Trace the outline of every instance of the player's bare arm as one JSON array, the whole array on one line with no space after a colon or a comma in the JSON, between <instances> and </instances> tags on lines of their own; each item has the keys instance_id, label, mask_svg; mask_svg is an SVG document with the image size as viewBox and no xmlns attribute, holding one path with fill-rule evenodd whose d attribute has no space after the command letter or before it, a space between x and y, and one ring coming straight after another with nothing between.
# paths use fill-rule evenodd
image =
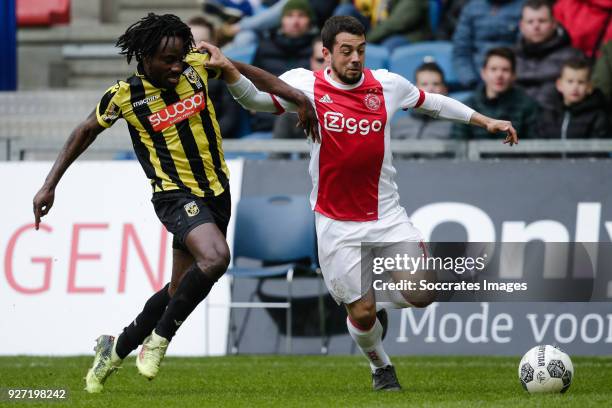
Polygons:
<instances>
[{"instance_id":1,"label":"player's bare arm","mask_svg":"<svg viewBox=\"0 0 612 408\"><path fill-rule=\"evenodd\" d=\"M301 92L290 86L275 76L265 71L254 66L227 59L218 48L211 44L202 41L198 43L198 50L201 52L208 52L211 57L207 64L208 67L217 68L222 69L224 80L229 84L233 84L239 81L241 74L250 79L259 90L278 96L293 103L297 106L296 112L298 115L300 126L318 142L320 141L318 129L316 113L308 98Z\"/></svg>"},{"instance_id":2,"label":"player's bare arm","mask_svg":"<svg viewBox=\"0 0 612 408\"><path fill-rule=\"evenodd\" d=\"M256 87L261 90L277 95L288 101L295 103L297 106L296 112L298 115L300 126L307 131L308 134L312 136L315 141L320 142L320 137L318 127L318 122L314 108L307 97L301 92L290 86L270 73L266 71L251 65L238 62L232 61L243 75L252 80Z\"/></svg>"},{"instance_id":3,"label":"player's bare arm","mask_svg":"<svg viewBox=\"0 0 612 408\"><path fill-rule=\"evenodd\" d=\"M48 213L53 204L54 200L55 189L61 178L69 166L88 148L98 135L104 128L98 124L95 112L93 112L81 123L75 128L61 150L52 168L47 176L43 185L33 199L33 210L35 218L35 227L38 231L41 218Z\"/></svg>"},{"instance_id":4,"label":"player's bare arm","mask_svg":"<svg viewBox=\"0 0 612 408\"><path fill-rule=\"evenodd\" d=\"M516 131L512 125L513 124L509 121L492 119L475 111L470 120L470 124L486 128L488 132L493 133L502 132L506 132L507 135L503 143L511 145L518 144L518 136Z\"/></svg>"}]
</instances>

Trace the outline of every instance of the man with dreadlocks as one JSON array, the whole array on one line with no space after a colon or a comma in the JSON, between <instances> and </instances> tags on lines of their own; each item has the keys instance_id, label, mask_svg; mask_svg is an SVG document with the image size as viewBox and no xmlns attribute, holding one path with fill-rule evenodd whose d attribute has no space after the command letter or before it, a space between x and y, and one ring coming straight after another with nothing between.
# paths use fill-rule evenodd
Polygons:
<instances>
[{"instance_id":1,"label":"man with dreadlocks","mask_svg":"<svg viewBox=\"0 0 612 408\"><path fill-rule=\"evenodd\" d=\"M151 13L127 29L116 43L129 63L134 57L138 64L136 74L108 89L93 112L74 130L62 149L43 185L33 200L36 229L53 204L56 186L67 168L95 139L97 135L121 118L127 121L133 146L137 157L151 183L153 194L152 200L157 216L173 236L173 265L171 282L148 299L141 313L118 336L102 335L96 341L94 362L85 379L87 392L101 392L108 376L117 369L128 354L142 344L136 363L140 374L150 379L155 377L170 341L181 324L208 294L214 284L226 271L231 256L225 238L230 212L229 176L221 145L221 137L212 102L208 99L207 82L209 77L222 77L229 85L240 80L240 73L232 64L222 68L206 68L211 56L195 51L190 28L174 15L156 15ZM316 117L311 104L304 95L275 78L269 82L267 91L302 106L301 123L316 136Z\"/></svg>"}]
</instances>

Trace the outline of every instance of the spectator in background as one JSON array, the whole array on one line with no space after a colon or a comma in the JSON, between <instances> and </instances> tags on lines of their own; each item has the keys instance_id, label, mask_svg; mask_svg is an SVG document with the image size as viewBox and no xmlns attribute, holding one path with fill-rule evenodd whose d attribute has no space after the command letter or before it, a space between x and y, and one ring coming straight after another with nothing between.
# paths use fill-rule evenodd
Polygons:
<instances>
[{"instance_id":1,"label":"spectator in background","mask_svg":"<svg viewBox=\"0 0 612 408\"><path fill-rule=\"evenodd\" d=\"M557 23L552 13L552 7L549 0L527 0L523 6L520 24L521 37L515 49L517 61L517 84L521 86L529 96L533 98L542 106L550 106L555 90L555 82L559 75L563 63L569 59L581 57L582 53L571 46L571 41L565 29Z\"/></svg>"},{"instance_id":2,"label":"spectator in background","mask_svg":"<svg viewBox=\"0 0 612 408\"><path fill-rule=\"evenodd\" d=\"M479 83L478 69L483 65L484 57L488 50L495 47L511 46L515 44L518 38L518 28L523 0L470 0L461 13L458 24L453 36L453 50L452 61L459 83L465 88L472 88Z\"/></svg>"},{"instance_id":3,"label":"spectator in background","mask_svg":"<svg viewBox=\"0 0 612 408\"><path fill-rule=\"evenodd\" d=\"M600 55L595 64L593 75L593 80L594 86L602 92L607 97L609 112L612 112L612 40L607 42L604 46L602 46Z\"/></svg>"},{"instance_id":4,"label":"spectator in background","mask_svg":"<svg viewBox=\"0 0 612 408\"><path fill-rule=\"evenodd\" d=\"M572 41L572 45L583 52L589 57L595 57L597 51L602 44L612 39L612 0L558 0L554 6L554 16L568 31Z\"/></svg>"},{"instance_id":5,"label":"spectator in background","mask_svg":"<svg viewBox=\"0 0 612 408\"><path fill-rule=\"evenodd\" d=\"M304 130L298 126L298 116L294 113L284 113L275 120L273 131L273 138L278 139L304 139L305 135ZM321 70L325 65L325 60L323 54L323 47L321 37L316 37L312 44L312 53L310 59L310 70L314 72ZM285 157L289 157L286 155L280 155L276 158Z\"/></svg>"},{"instance_id":6,"label":"spectator in background","mask_svg":"<svg viewBox=\"0 0 612 408\"><path fill-rule=\"evenodd\" d=\"M203 16L195 16L188 20L187 23L190 29L194 39L194 43L196 44L202 41L210 42L214 44L216 43L215 33L213 24Z\"/></svg>"},{"instance_id":7,"label":"spectator in background","mask_svg":"<svg viewBox=\"0 0 612 408\"><path fill-rule=\"evenodd\" d=\"M314 13L316 17L316 24L318 25L318 29L321 30L326 20L332 16L335 10L340 3L340 0L309 0L310 4L313 9Z\"/></svg>"},{"instance_id":8,"label":"spectator in background","mask_svg":"<svg viewBox=\"0 0 612 408\"><path fill-rule=\"evenodd\" d=\"M203 0L203 10L206 15L216 15L224 21L232 21L234 22L240 20L242 17L251 16L256 12L261 3L259 0Z\"/></svg>"},{"instance_id":9,"label":"spectator in background","mask_svg":"<svg viewBox=\"0 0 612 408\"><path fill-rule=\"evenodd\" d=\"M481 70L481 75L484 85L480 85L474 93L466 100L465 104L487 116L499 117L501 119L511 121L521 139L527 139L536 137L535 130L537 122L538 107L537 102L524 93L521 89L514 86L516 64L514 52L509 48L501 47L491 49L486 53L483 66ZM452 138L463 139L491 139L495 137L484 130L477 129L466 125L453 124Z\"/></svg>"},{"instance_id":10,"label":"spectator in background","mask_svg":"<svg viewBox=\"0 0 612 408\"><path fill-rule=\"evenodd\" d=\"M392 125L391 138L396 139L448 139L451 135L452 122L443 120L436 119L428 115L419 112L418 109L411 109L408 115L403 116ZM447 95L448 91L444 78L444 73L438 64L434 62L425 62L418 67L415 72L415 84L417 88L426 92Z\"/></svg>"},{"instance_id":11,"label":"spectator in background","mask_svg":"<svg viewBox=\"0 0 612 408\"><path fill-rule=\"evenodd\" d=\"M562 139L579 138L583 139L596 138L608 138L612 137L609 118L605 108L605 99L602 93L598 89L593 90L590 78L591 74L591 68L588 61L584 59L573 59L568 61L563 65L560 76L556 82L557 96L555 105L551 108L543 110L538 126L538 132L541 138Z\"/></svg>"},{"instance_id":12,"label":"spectator in background","mask_svg":"<svg viewBox=\"0 0 612 408\"><path fill-rule=\"evenodd\" d=\"M287 71L296 68L309 68L312 51L312 44L319 31L312 25L313 19L313 12L307 0L289 0L283 8L280 28L267 31L261 34L253 63L256 66L278 76ZM275 115L268 113L259 112L252 115L251 126L252 132L270 132L273 128Z\"/></svg>"},{"instance_id":13,"label":"spectator in background","mask_svg":"<svg viewBox=\"0 0 612 408\"><path fill-rule=\"evenodd\" d=\"M289 0L279 0L268 8L252 16L246 17L242 19L237 23L230 24L230 23L223 24L219 30L220 41L227 49L254 43L257 41L257 34L263 31L274 29L278 27L283 8Z\"/></svg>"},{"instance_id":14,"label":"spectator in background","mask_svg":"<svg viewBox=\"0 0 612 408\"><path fill-rule=\"evenodd\" d=\"M428 12L428 0L389 0L386 12L381 15L379 19L375 20L367 34L368 41L385 46L391 52L394 48L411 43L428 40L432 38L431 28L429 23ZM376 0L370 3L378 3Z\"/></svg>"},{"instance_id":15,"label":"spectator in background","mask_svg":"<svg viewBox=\"0 0 612 408\"><path fill-rule=\"evenodd\" d=\"M341 4L333 14L338 15L349 15L357 18L368 30L367 37L369 42L383 45L391 51L396 47L412 43L431 39L432 35L428 17L428 0L389 0L385 1L375 0L356 0L351 4Z\"/></svg>"},{"instance_id":16,"label":"spectator in background","mask_svg":"<svg viewBox=\"0 0 612 408\"><path fill-rule=\"evenodd\" d=\"M208 82L208 91L209 97L213 103L220 130L224 138L235 138L239 136L240 123L236 118L240 117L241 107L234 99L228 90L223 80L210 79ZM205 41L214 44L216 43L213 25L205 18L201 16L197 16L188 20L187 24L190 28L196 44L201 41Z\"/></svg>"},{"instance_id":17,"label":"spectator in background","mask_svg":"<svg viewBox=\"0 0 612 408\"><path fill-rule=\"evenodd\" d=\"M270 29L278 28L283 9L288 0L278 0L266 9L257 13L252 16L244 18L237 23L231 24L225 24L220 28L220 33L223 38L224 42L233 39L226 47L229 48L257 42L257 34ZM314 23L318 24L319 30L323 24L331 15L340 2L339 0L309 0L310 5L316 17Z\"/></svg>"},{"instance_id":18,"label":"spectator in background","mask_svg":"<svg viewBox=\"0 0 612 408\"><path fill-rule=\"evenodd\" d=\"M442 10L438 28L435 34L436 39L446 41L451 40L457 26L461 11L464 7L468 0L442 0Z\"/></svg>"}]
</instances>

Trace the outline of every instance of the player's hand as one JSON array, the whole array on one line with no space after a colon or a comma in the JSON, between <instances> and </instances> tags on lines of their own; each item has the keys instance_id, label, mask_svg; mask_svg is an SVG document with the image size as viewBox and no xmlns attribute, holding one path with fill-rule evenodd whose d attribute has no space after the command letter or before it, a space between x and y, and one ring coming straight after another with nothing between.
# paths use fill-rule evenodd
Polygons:
<instances>
[{"instance_id":1,"label":"player's hand","mask_svg":"<svg viewBox=\"0 0 612 408\"><path fill-rule=\"evenodd\" d=\"M492 133L503 132L508 133L503 143L512 146L515 144L518 144L518 138L517 133L510 121L498 120L492 120L487 124L486 128L488 132Z\"/></svg>"},{"instance_id":2,"label":"player's hand","mask_svg":"<svg viewBox=\"0 0 612 408\"><path fill-rule=\"evenodd\" d=\"M35 229L38 231L41 218L47 214L51 208L53 204L55 191L44 186L38 191L33 200L33 210L35 218Z\"/></svg>"},{"instance_id":3,"label":"player's hand","mask_svg":"<svg viewBox=\"0 0 612 408\"><path fill-rule=\"evenodd\" d=\"M203 53L207 53L210 55L210 59L205 62L205 68L217 68L223 70L234 67L233 66L227 57L223 54L219 48L210 43L204 41L200 41L196 46L199 52Z\"/></svg>"},{"instance_id":4,"label":"player's hand","mask_svg":"<svg viewBox=\"0 0 612 408\"><path fill-rule=\"evenodd\" d=\"M299 121L298 125L303 128L307 135L312 137L313 141L320 143L321 141L318 125L318 120L313 106L309 99L305 96L299 99L297 106L297 112Z\"/></svg>"}]
</instances>

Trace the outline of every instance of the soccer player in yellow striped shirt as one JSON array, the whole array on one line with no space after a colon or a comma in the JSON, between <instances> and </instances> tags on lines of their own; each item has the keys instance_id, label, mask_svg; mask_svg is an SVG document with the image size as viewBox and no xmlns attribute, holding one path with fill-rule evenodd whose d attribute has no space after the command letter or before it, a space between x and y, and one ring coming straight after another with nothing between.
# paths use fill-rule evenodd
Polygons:
<instances>
[{"instance_id":1,"label":"soccer player in yellow striped shirt","mask_svg":"<svg viewBox=\"0 0 612 408\"><path fill-rule=\"evenodd\" d=\"M155 377L170 341L183 321L208 294L214 284L225 272L231 258L225 238L230 212L229 172L224 159L220 133L212 102L208 99L207 86L209 77L221 77L229 83L237 82L241 75L235 67L206 69L210 56L194 50L193 38L189 27L174 15L156 15L152 13L128 28L116 43L129 62L135 57L138 64L135 74L108 89L93 112L71 134L33 202L36 229L53 204L56 185L68 167L95 139L97 135L121 118L126 120L136 155L152 186L154 207L159 219L173 235L173 269L171 282L149 299L138 316L118 337L103 335L97 339L94 362L86 377L86 391L100 393L108 376L118 368L124 358L142 343L142 348L136 361L139 373L150 379ZM316 133L316 116L311 104L305 96L276 78L263 90L295 102L301 107L300 118L306 129Z\"/></svg>"}]
</instances>

